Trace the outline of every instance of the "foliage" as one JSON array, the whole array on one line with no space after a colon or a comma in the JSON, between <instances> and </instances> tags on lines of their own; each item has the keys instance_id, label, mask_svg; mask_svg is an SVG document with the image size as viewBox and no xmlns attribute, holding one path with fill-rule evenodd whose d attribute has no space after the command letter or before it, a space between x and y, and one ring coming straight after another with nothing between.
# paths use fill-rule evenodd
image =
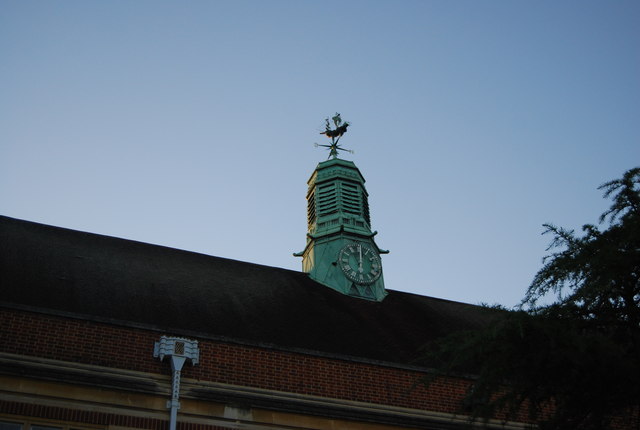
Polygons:
<instances>
[{"instance_id":1,"label":"foliage","mask_svg":"<svg viewBox=\"0 0 640 430\"><path fill-rule=\"evenodd\" d=\"M613 200L612 206L600 218L600 223L608 223L603 231L590 224L583 226L583 235L547 223L545 233L553 235L548 255L527 291L521 305L514 311L501 310L499 317L486 327L476 331L456 334L433 345L427 358L446 374L464 371L478 375L463 407L475 417L489 418L501 410L509 416L524 410L545 429L609 429L615 416L628 416L631 409L637 414L640 403L640 189L640 167L624 172L623 178L603 184L604 196ZM550 295L556 297L552 304L540 305L541 299L548 300Z\"/></svg>"}]
</instances>

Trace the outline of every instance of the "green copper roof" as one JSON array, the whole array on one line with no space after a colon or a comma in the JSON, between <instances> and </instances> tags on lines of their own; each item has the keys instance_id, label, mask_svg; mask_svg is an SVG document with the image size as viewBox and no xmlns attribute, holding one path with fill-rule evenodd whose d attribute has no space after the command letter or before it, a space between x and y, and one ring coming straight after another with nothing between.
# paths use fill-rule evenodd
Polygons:
<instances>
[{"instance_id":1,"label":"green copper roof","mask_svg":"<svg viewBox=\"0 0 640 430\"><path fill-rule=\"evenodd\" d=\"M353 162L334 158L318 164L308 182L307 203L307 214L308 222L307 243L304 251L295 255L303 257L303 271L308 272L311 278L344 294L377 301L381 301L386 296L380 259L380 255L387 252L379 249L373 238L376 233L372 232L368 200L368 194L364 185L365 179Z\"/></svg>"}]
</instances>

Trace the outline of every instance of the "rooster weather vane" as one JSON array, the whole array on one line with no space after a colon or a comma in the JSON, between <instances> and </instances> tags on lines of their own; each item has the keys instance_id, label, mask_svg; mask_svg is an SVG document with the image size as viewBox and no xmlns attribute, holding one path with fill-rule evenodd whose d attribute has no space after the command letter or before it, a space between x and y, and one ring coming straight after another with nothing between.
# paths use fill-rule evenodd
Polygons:
<instances>
[{"instance_id":1,"label":"rooster weather vane","mask_svg":"<svg viewBox=\"0 0 640 430\"><path fill-rule=\"evenodd\" d=\"M343 148L338 144L341 137L346 133L349 123L345 121L343 122L338 112L331 119L327 118L325 120L325 131L320 133L325 135L331 139L331 145L315 144L316 147L320 146L321 147L329 148L330 152L329 157L337 158L339 151L345 151L353 154L354 151ZM331 122L333 122L335 129L331 129Z\"/></svg>"}]
</instances>

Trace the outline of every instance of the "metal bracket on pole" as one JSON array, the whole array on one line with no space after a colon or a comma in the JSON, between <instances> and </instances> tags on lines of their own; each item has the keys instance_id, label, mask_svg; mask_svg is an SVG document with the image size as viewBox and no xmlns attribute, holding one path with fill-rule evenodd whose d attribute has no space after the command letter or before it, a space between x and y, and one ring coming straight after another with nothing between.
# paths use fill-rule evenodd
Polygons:
<instances>
[{"instance_id":1,"label":"metal bracket on pole","mask_svg":"<svg viewBox=\"0 0 640 430\"><path fill-rule=\"evenodd\" d=\"M176 430L177 418L177 411L180 407L179 399L181 370L187 359L191 361L192 365L196 365L199 361L199 356L198 341L173 337L162 336L158 342L155 342L154 349L154 357L158 357L161 361L166 357L171 357L172 375L172 393L171 400L167 401L167 408L170 409L170 430Z\"/></svg>"}]
</instances>

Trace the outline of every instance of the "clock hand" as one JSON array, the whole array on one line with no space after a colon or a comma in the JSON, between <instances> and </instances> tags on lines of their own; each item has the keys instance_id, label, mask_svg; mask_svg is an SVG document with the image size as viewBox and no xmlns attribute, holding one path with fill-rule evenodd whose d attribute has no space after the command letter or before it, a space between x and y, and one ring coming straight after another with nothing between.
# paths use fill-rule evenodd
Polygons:
<instances>
[{"instance_id":1,"label":"clock hand","mask_svg":"<svg viewBox=\"0 0 640 430\"><path fill-rule=\"evenodd\" d=\"M362 258L362 246L360 245L358 245L359 255L359 269L358 269L361 274L364 270L363 271Z\"/></svg>"}]
</instances>

